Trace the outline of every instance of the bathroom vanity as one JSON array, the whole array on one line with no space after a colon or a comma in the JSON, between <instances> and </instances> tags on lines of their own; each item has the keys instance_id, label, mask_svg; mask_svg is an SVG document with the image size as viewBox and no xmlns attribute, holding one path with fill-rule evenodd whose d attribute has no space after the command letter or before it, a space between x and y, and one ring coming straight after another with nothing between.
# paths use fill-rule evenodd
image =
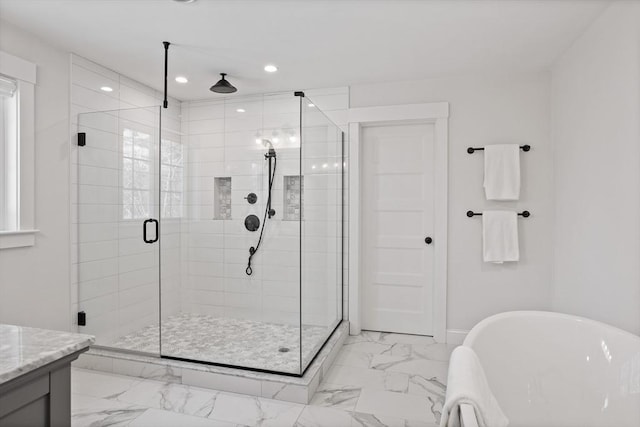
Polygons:
<instances>
[{"instance_id":1,"label":"bathroom vanity","mask_svg":"<svg viewBox=\"0 0 640 427\"><path fill-rule=\"evenodd\" d=\"M94 340L93 336L71 333L0 324L0 427L9 426L69 426L71 422L71 386L70 382L71 362L88 349Z\"/></svg>"}]
</instances>

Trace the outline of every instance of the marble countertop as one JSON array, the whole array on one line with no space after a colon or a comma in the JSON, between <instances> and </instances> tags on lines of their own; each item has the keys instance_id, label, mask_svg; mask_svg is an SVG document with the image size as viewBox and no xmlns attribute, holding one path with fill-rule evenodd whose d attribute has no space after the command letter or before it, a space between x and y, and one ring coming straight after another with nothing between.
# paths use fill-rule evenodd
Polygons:
<instances>
[{"instance_id":1,"label":"marble countertop","mask_svg":"<svg viewBox=\"0 0 640 427\"><path fill-rule=\"evenodd\" d=\"M95 340L93 336L81 334L49 330L10 325L0 324L0 385L22 375L55 361L75 352L89 347Z\"/></svg>"}]
</instances>

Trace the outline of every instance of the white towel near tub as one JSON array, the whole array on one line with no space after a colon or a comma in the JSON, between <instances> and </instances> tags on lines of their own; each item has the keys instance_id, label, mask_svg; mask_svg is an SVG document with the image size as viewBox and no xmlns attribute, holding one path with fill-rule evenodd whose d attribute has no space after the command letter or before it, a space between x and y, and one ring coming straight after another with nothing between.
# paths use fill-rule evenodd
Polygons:
<instances>
[{"instance_id":1,"label":"white towel near tub","mask_svg":"<svg viewBox=\"0 0 640 427\"><path fill-rule=\"evenodd\" d=\"M518 144L498 144L496 145L489 145L484 147L484 187L487 200L518 200L520 193L520 149Z\"/></svg>"},{"instance_id":2,"label":"white towel near tub","mask_svg":"<svg viewBox=\"0 0 640 427\"><path fill-rule=\"evenodd\" d=\"M500 263L519 260L519 247L518 234L517 213L512 211L504 211L494 210L492 211L485 211L482 213L483 235L483 258L485 262Z\"/></svg>"},{"instance_id":3,"label":"white towel near tub","mask_svg":"<svg viewBox=\"0 0 640 427\"><path fill-rule=\"evenodd\" d=\"M453 352L450 359L446 395L440 425L442 427L460 427L460 416L459 412L461 404L467 404L473 407L479 427L507 427L509 422L499 405L488 384L485 373L475 352L469 347L463 345L456 348Z\"/></svg>"}]
</instances>

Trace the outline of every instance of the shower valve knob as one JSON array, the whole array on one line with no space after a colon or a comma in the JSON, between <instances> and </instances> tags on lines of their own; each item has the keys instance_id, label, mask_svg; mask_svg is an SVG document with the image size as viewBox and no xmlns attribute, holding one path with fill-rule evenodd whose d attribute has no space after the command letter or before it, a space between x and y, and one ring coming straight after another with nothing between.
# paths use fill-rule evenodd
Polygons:
<instances>
[{"instance_id":1,"label":"shower valve knob","mask_svg":"<svg viewBox=\"0 0 640 427\"><path fill-rule=\"evenodd\" d=\"M248 201L249 204L255 204L257 200L257 195L254 193L249 193L246 198L245 196L244 199Z\"/></svg>"}]
</instances>

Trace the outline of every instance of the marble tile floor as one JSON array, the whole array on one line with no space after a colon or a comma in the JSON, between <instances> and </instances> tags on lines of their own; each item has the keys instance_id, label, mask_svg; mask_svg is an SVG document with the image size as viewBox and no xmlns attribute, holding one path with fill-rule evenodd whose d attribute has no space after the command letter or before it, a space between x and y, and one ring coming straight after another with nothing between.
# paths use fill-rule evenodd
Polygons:
<instances>
[{"instance_id":1,"label":"marble tile floor","mask_svg":"<svg viewBox=\"0 0 640 427\"><path fill-rule=\"evenodd\" d=\"M72 372L72 427L93 426L174 427L203 426L350 427L434 427L438 425L445 392L448 361L453 346L434 343L432 338L364 331L361 335L348 337L335 362L309 405L297 404L164 382L97 372L74 368Z\"/></svg>"},{"instance_id":2,"label":"marble tile floor","mask_svg":"<svg viewBox=\"0 0 640 427\"><path fill-rule=\"evenodd\" d=\"M162 355L208 362L289 373L300 373L300 328L296 326L198 314L182 313L167 318L162 324ZM151 325L121 337L106 345L116 348L157 354L159 350L159 329L157 325ZM332 330L317 326L304 325L302 337L302 358L305 365L313 358ZM287 348L288 352L280 352L280 348Z\"/></svg>"}]
</instances>

